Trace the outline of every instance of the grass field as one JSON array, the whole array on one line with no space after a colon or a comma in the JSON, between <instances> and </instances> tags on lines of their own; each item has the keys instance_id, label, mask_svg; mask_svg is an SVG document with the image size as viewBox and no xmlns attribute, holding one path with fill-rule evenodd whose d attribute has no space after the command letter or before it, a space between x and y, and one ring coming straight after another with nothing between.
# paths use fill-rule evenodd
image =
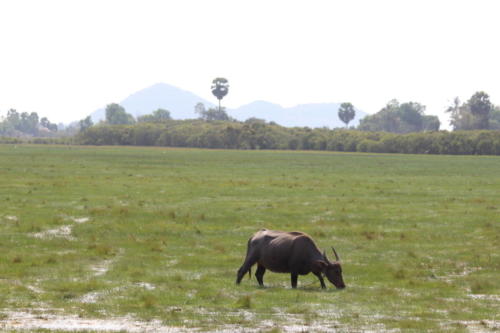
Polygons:
<instances>
[{"instance_id":1,"label":"grass field","mask_svg":"<svg viewBox=\"0 0 500 333\"><path fill-rule=\"evenodd\" d=\"M287 331L379 331L396 329L402 331L483 331L500 330L500 157L399 155L264 151L193 150L153 148L2 145L0 149L0 330L27 329L21 322L32 323L31 330L40 332L62 327L38 325L68 318L88 322L102 323L101 330L115 330L109 321L130 322L130 328L118 327L124 331L216 330L229 332L237 329L274 332ZM334 245L342 259L346 290L337 291L331 284L325 292L312 274L299 277L299 289L290 289L290 275L267 272L264 278L267 288L258 288L256 280L245 277L241 285L235 286L236 271L244 259L247 240L257 229L264 228L283 230L299 230L309 233L321 248L328 249Z\"/></svg>"}]
</instances>

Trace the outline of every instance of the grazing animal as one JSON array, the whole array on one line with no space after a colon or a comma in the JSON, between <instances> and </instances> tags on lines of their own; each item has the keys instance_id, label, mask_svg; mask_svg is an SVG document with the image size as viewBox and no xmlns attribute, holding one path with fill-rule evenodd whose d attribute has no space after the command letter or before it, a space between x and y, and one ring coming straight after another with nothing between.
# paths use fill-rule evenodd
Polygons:
<instances>
[{"instance_id":1,"label":"grazing animal","mask_svg":"<svg viewBox=\"0 0 500 333\"><path fill-rule=\"evenodd\" d=\"M323 273L331 283L338 289L343 289L345 286L342 276L342 271L338 256L333 246L332 249L337 261L330 262L326 256L325 252L320 251L310 236L301 232L286 232L261 229L252 236L248 242L246 257L244 262L237 272L237 276L236 283L239 284L246 273L251 274L251 267L257 262L257 270L255 274L257 280L260 286L264 286L263 279L266 269L274 272L283 273L291 273L291 282L292 288L297 288L297 283L298 275L305 275L311 272L318 277L322 288L326 288L323 277Z\"/></svg>"}]
</instances>

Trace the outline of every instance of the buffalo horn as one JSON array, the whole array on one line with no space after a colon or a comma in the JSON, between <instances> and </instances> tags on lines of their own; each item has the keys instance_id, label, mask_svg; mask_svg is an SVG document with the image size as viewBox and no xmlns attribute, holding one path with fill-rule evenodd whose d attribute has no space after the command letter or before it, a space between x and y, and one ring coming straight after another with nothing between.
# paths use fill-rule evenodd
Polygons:
<instances>
[{"instance_id":1,"label":"buffalo horn","mask_svg":"<svg viewBox=\"0 0 500 333\"><path fill-rule=\"evenodd\" d=\"M340 259L338 255L333 246L332 245L332 249L337 261L340 261Z\"/></svg>"}]
</instances>

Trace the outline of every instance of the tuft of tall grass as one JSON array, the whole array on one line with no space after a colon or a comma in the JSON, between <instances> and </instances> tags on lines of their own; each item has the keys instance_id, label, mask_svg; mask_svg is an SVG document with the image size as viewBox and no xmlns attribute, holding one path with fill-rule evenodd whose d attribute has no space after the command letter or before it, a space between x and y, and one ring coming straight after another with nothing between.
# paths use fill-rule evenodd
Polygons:
<instances>
[{"instance_id":1,"label":"tuft of tall grass","mask_svg":"<svg viewBox=\"0 0 500 333\"><path fill-rule=\"evenodd\" d=\"M250 295L242 295L237 301L235 305L237 309L251 309L252 307L252 296Z\"/></svg>"}]
</instances>

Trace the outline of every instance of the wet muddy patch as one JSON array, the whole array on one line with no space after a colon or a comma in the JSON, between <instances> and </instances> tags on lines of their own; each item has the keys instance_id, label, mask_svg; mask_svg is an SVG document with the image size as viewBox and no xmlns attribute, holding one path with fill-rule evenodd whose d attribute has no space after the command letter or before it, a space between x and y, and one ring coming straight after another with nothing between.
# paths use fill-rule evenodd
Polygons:
<instances>
[{"instance_id":1,"label":"wet muddy patch","mask_svg":"<svg viewBox=\"0 0 500 333\"><path fill-rule=\"evenodd\" d=\"M63 225L57 228L47 230L35 233L29 234L35 238L45 239L56 238L64 238L68 240L74 240L76 239L72 234L74 224L70 224L68 225ZM79 224L87 223L91 219L88 217L83 217L63 216L64 219L74 223Z\"/></svg>"},{"instance_id":2,"label":"wet muddy patch","mask_svg":"<svg viewBox=\"0 0 500 333\"><path fill-rule=\"evenodd\" d=\"M114 258L108 259L103 260L90 266L89 269L94 277L97 277L105 275L111 268L113 264L114 264L122 257L124 253L124 249L118 249L117 254Z\"/></svg>"},{"instance_id":3,"label":"wet muddy patch","mask_svg":"<svg viewBox=\"0 0 500 333\"><path fill-rule=\"evenodd\" d=\"M108 319L99 319L81 318L75 315L55 314L44 309L25 311L20 310L12 311L0 311L1 316L0 329L5 330L38 330L43 329L47 330L84 331L109 332L187 332L188 330L181 328L165 326L159 320L145 321L140 321L128 316Z\"/></svg>"},{"instance_id":4,"label":"wet muddy patch","mask_svg":"<svg viewBox=\"0 0 500 333\"><path fill-rule=\"evenodd\" d=\"M259 332L276 329L281 332L335 332L340 326L334 322L306 323L301 323L299 318L292 318L285 324L278 323L273 320L267 320L261 321L256 327L243 327L238 324L228 324L210 328L206 327L183 327L167 326L159 320L144 321L138 320L130 316L117 317L108 319L86 318L82 318L76 315L65 315L62 310L52 309L23 309L19 310L8 310L0 311L0 330L38 330L42 329L54 331L62 330L67 331L128 332L167 332L171 333L184 332ZM242 310L226 315L236 317L240 317L250 320L254 318L254 314L248 311ZM220 316L220 313L210 313L206 311L200 311L200 315ZM177 308L170 311L177 311Z\"/></svg>"},{"instance_id":5,"label":"wet muddy patch","mask_svg":"<svg viewBox=\"0 0 500 333\"><path fill-rule=\"evenodd\" d=\"M92 275L96 277L104 275L108 272L115 259L107 259L109 260L104 260L89 267L89 268L92 273Z\"/></svg>"},{"instance_id":6,"label":"wet muddy patch","mask_svg":"<svg viewBox=\"0 0 500 333\"><path fill-rule=\"evenodd\" d=\"M500 295L481 294L470 294L466 296L476 300L483 300L495 302L498 302L500 306Z\"/></svg>"},{"instance_id":7,"label":"wet muddy patch","mask_svg":"<svg viewBox=\"0 0 500 333\"><path fill-rule=\"evenodd\" d=\"M64 238L70 240L75 240L75 238L71 235L72 233L72 226L70 225L64 225L57 228L51 229L41 232L39 232L31 234L32 237L37 238L43 239L58 238Z\"/></svg>"},{"instance_id":8,"label":"wet muddy patch","mask_svg":"<svg viewBox=\"0 0 500 333\"><path fill-rule=\"evenodd\" d=\"M90 218L88 217L70 217L71 220L76 223L80 224L85 223L90 221Z\"/></svg>"},{"instance_id":9,"label":"wet muddy patch","mask_svg":"<svg viewBox=\"0 0 500 333\"><path fill-rule=\"evenodd\" d=\"M20 219L16 216L12 215L6 215L4 218L8 221L14 222L18 222L19 220Z\"/></svg>"}]
</instances>

